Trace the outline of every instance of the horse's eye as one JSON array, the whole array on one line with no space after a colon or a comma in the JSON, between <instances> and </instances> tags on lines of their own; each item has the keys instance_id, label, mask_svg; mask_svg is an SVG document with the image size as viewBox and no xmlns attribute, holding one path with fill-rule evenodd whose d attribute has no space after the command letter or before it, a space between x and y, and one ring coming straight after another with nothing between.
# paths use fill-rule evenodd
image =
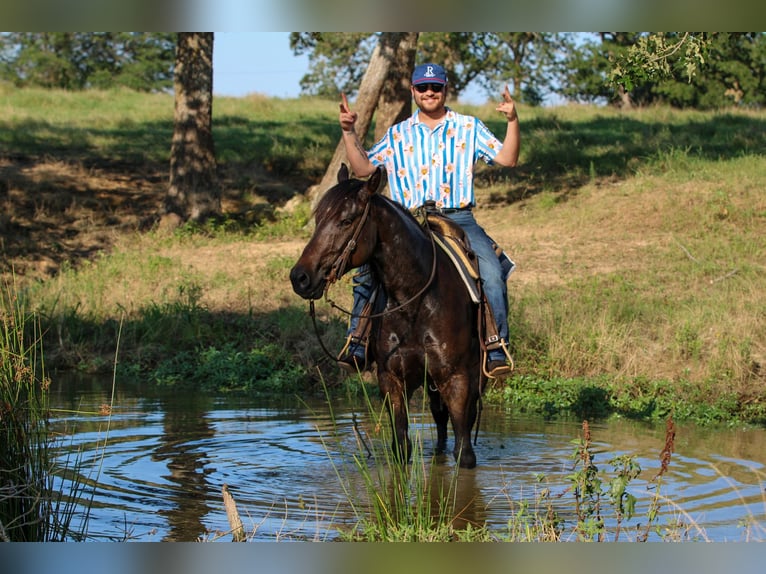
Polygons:
<instances>
[{"instance_id":1,"label":"horse's eye","mask_svg":"<svg viewBox=\"0 0 766 574\"><path fill-rule=\"evenodd\" d=\"M348 227L352 225L353 221L353 219L349 218L343 218L340 223L342 227Z\"/></svg>"}]
</instances>

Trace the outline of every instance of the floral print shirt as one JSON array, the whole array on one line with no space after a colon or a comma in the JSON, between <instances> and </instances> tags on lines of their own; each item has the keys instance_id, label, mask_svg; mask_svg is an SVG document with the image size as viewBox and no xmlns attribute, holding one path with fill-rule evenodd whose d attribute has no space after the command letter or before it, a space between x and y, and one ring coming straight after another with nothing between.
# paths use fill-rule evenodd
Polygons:
<instances>
[{"instance_id":1,"label":"floral print shirt","mask_svg":"<svg viewBox=\"0 0 766 574\"><path fill-rule=\"evenodd\" d=\"M503 145L478 118L460 114L446 107L447 113L443 121L433 130L419 120L419 109L409 118L389 128L385 135L368 151L368 157L375 166L384 166L387 171L391 198L409 209L421 206L428 200L434 200L439 208L463 208L475 203L473 180L475 165L480 158L490 165Z\"/></svg>"}]
</instances>

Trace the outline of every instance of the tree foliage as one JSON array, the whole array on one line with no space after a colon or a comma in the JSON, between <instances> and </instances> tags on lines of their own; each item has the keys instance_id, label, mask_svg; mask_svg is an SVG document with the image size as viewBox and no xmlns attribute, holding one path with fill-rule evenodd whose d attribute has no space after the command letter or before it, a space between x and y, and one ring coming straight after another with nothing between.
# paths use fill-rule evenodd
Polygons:
<instances>
[{"instance_id":1,"label":"tree foliage","mask_svg":"<svg viewBox=\"0 0 766 574\"><path fill-rule=\"evenodd\" d=\"M571 101L591 103L601 101L611 101L620 99L623 103L630 102L630 97L624 87L608 81L615 61L622 59L624 55L637 41L639 33L604 32L593 35L595 37L581 37L580 42L572 45L567 57L566 64L561 69L559 94ZM638 92L642 89L635 85L634 90Z\"/></svg>"},{"instance_id":2,"label":"tree foliage","mask_svg":"<svg viewBox=\"0 0 766 574\"><path fill-rule=\"evenodd\" d=\"M561 94L568 98L581 101L605 101L643 105L665 103L681 108L713 109L733 105L764 105L764 80L766 76L766 35L762 33L607 33L594 35L576 47L569 58L567 70L563 77Z\"/></svg>"},{"instance_id":3,"label":"tree foliage","mask_svg":"<svg viewBox=\"0 0 766 574\"><path fill-rule=\"evenodd\" d=\"M671 73L653 87L653 93L657 99L679 108L714 109L733 105L742 106L763 106L766 101L766 33L714 33L694 40L672 64L676 70L675 74ZM700 62L695 69L695 62Z\"/></svg>"},{"instance_id":4,"label":"tree foliage","mask_svg":"<svg viewBox=\"0 0 766 574\"><path fill-rule=\"evenodd\" d=\"M377 43L377 35L366 33L323 33L293 32L290 36L290 47L296 55L308 54L309 62L309 72L300 80L301 90L304 94L337 98L339 93L355 94Z\"/></svg>"},{"instance_id":5,"label":"tree foliage","mask_svg":"<svg viewBox=\"0 0 766 574\"><path fill-rule=\"evenodd\" d=\"M571 101L606 102L624 106L666 103L674 106L707 109L732 105L764 105L766 59L766 33L610 32L583 34L509 32L470 32L448 33L424 32L419 35L416 62L435 61L443 64L449 76L452 97L457 97L471 84L481 86L491 98L508 83L515 100L532 105L540 104L548 94L557 94ZM376 42L375 34L313 33L292 33L291 44L295 53L309 53L310 70L301 83L304 93L336 97L339 92L355 94Z\"/></svg>"},{"instance_id":6,"label":"tree foliage","mask_svg":"<svg viewBox=\"0 0 766 574\"><path fill-rule=\"evenodd\" d=\"M432 61L441 63L448 72L451 96L457 97L474 81L489 93L499 93L503 85L510 84L515 99L532 104L539 104L545 94L551 91L555 78L554 69L559 65L567 43L565 34L535 33L508 33L470 32L448 33L427 32L419 34L416 62ZM301 81L302 93L335 97L341 91L351 95L355 94L380 34L354 33L302 33L291 34L291 47L296 54L308 54L310 70Z\"/></svg>"},{"instance_id":7,"label":"tree foliage","mask_svg":"<svg viewBox=\"0 0 766 574\"><path fill-rule=\"evenodd\" d=\"M122 86L141 91L157 91L171 88L175 53L175 34L168 33L120 32L43 32L8 32L0 34L0 79L18 86L35 86L73 90Z\"/></svg>"}]
</instances>

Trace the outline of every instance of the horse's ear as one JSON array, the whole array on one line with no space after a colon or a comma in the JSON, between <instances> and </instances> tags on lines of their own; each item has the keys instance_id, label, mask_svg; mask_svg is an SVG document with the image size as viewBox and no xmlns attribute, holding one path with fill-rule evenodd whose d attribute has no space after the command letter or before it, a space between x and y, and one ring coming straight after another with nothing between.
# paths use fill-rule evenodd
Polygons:
<instances>
[{"instance_id":1,"label":"horse's ear","mask_svg":"<svg viewBox=\"0 0 766 574\"><path fill-rule=\"evenodd\" d=\"M349 179L349 172L348 168L345 163L341 163L341 165L337 175L338 183L340 183Z\"/></svg>"},{"instance_id":2,"label":"horse's ear","mask_svg":"<svg viewBox=\"0 0 766 574\"><path fill-rule=\"evenodd\" d=\"M378 192L382 189L386 182L385 171L381 166L378 166L368 180L365 186L370 193L374 194Z\"/></svg>"}]
</instances>

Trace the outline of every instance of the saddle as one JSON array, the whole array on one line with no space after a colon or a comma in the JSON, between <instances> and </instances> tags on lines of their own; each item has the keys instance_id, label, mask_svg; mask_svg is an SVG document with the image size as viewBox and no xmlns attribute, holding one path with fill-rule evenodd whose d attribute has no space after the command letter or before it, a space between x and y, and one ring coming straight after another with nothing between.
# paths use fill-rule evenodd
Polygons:
<instances>
[{"instance_id":1,"label":"saddle","mask_svg":"<svg viewBox=\"0 0 766 574\"><path fill-rule=\"evenodd\" d=\"M443 215L436 209L426 205L424 211L423 225L431 231L435 242L448 256L457 270L473 302L481 307L479 330L488 349L498 348L502 345L492 311L481 285L478 260L463 229L451 219ZM500 247L493 242L494 248L503 269L504 279L508 277L515 265Z\"/></svg>"}]
</instances>

